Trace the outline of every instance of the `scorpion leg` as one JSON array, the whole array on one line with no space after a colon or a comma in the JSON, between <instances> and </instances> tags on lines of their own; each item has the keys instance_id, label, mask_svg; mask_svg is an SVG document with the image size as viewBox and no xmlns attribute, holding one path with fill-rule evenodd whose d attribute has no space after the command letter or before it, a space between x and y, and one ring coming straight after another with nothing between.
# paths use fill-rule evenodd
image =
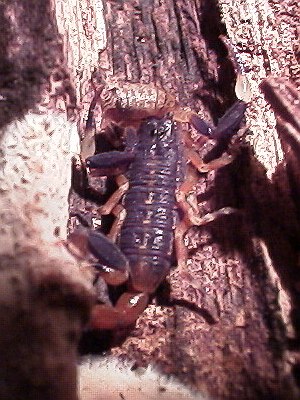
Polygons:
<instances>
[{"instance_id":1,"label":"scorpion leg","mask_svg":"<svg viewBox=\"0 0 300 400\"><path fill-rule=\"evenodd\" d=\"M208 213L201 217L199 214L199 210L192 204L188 201L187 197L189 193L191 193L194 188L197 181L197 176L191 172L192 173L188 173L189 179L184 182L176 192L176 199L179 206L183 212L184 216L183 220L188 230L192 226L199 226L204 225L211 222L221 216L231 214L236 212L235 208L228 207L224 207L212 213ZM184 232L181 236L183 237Z\"/></svg>"},{"instance_id":2,"label":"scorpion leg","mask_svg":"<svg viewBox=\"0 0 300 400\"><path fill-rule=\"evenodd\" d=\"M126 211L122 205L120 204L118 204L112 211L112 213L116 218L111 227L110 231L107 236L108 237L114 242L116 242L117 237L119 234L121 227L126 216Z\"/></svg>"},{"instance_id":3,"label":"scorpion leg","mask_svg":"<svg viewBox=\"0 0 300 400\"><path fill-rule=\"evenodd\" d=\"M179 206L184 213L184 218L189 225L186 226L198 226L205 225L213 221L219 217L223 215L228 215L234 213L236 213L236 209L229 207L224 207L218 210L211 213L208 213L201 217L187 201L186 196L187 192L184 189L180 188L176 195L177 202Z\"/></svg>"},{"instance_id":4,"label":"scorpion leg","mask_svg":"<svg viewBox=\"0 0 300 400\"><path fill-rule=\"evenodd\" d=\"M176 224L174 235L174 242L175 250L176 254L177 264L179 268L184 268L188 257L188 253L187 248L184 243L184 237L189 228L193 226L193 224L187 216L187 209L193 216L193 212L198 214L198 209L195 209L192 204L189 203L187 199L189 194L192 192L198 179L198 177L194 169L190 166L188 168L187 177L188 177L186 181L182 183L179 189L176 193L176 197L178 205L184 213L184 218Z\"/></svg>"},{"instance_id":5,"label":"scorpion leg","mask_svg":"<svg viewBox=\"0 0 300 400\"><path fill-rule=\"evenodd\" d=\"M229 164L233 161L234 157L230 155L226 154L218 158L206 163L203 160L196 151L190 148L185 150L185 153L187 158L200 173L208 172L212 170L217 170L215 169L221 168Z\"/></svg>"},{"instance_id":6,"label":"scorpion leg","mask_svg":"<svg viewBox=\"0 0 300 400\"><path fill-rule=\"evenodd\" d=\"M193 214L189 213L188 217L192 225L197 226L205 225L215 220L221 216L233 214L237 212L237 210L231 207L225 207L213 212L205 214L202 218L198 215Z\"/></svg>"},{"instance_id":7,"label":"scorpion leg","mask_svg":"<svg viewBox=\"0 0 300 400\"><path fill-rule=\"evenodd\" d=\"M174 234L174 243L178 268L185 268L186 264L186 261L188 257L188 253L187 248L184 243L184 237L189 228L193 225L189 223L186 223L188 222L184 220L179 222L176 226Z\"/></svg>"},{"instance_id":8,"label":"scorpion leg","mask_svg":"<svg viewBox=\"0 0 300 400\"><path fill-rule=\"evenodd\" d=\"M120 175L116 177L116 182L119 187L118 188L111 196L104 205L99 208L99 210L100 214L105 215L109 215L119 202L123 196L127 191L129 187L129 183L127 178L123 175Z\"/></svg>"}]
</instances>

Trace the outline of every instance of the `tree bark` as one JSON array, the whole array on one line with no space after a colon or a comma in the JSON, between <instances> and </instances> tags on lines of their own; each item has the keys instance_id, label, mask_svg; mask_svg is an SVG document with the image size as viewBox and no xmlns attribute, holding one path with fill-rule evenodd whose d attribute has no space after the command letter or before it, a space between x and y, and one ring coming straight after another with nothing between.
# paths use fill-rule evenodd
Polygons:
<instances>
[{"instance_id":1,"label":"tree bark","mask_svg":"<svg viewBox=\"0 0 300 400\"><path fill-rule=\"evenodd\" d=\"M0 4L1 31L0 92L1 149L3 153L0 200L2 219L0 262L3 288L0 301L2 325L0 340L1 355L0 370L5 382L0 388L0 398L10 399L76 399L75 367L77 342L91 302L91 277L82 272L75 261L59 243L66 238L66 227L68 216L67 199L71 181L71 156L79 150L77 132L82 131L93 92L89 79L95 68L101 70L106 79L145 83L154 82L177 96L180 105L191 107L209 122L216 122L236 99L236 73L240 73L251 94L246 114L247 134L236 160L224 169L199 176L196 193L202 214L227 206L237 208L239 212L198 229L193 229L186 235L191 257L185 269L173 269L169 278L171 297L180 300L175 307L160 306L156 300L148 307L122 345L112 349L112 354L141 366L155 364L163 373L175 375L179 381L214 399L296 399L299 395L299 275L297 271L299 251L298 152L293 140L297 142L299 128L291 119L291 115L299 115L297 97L290 84L299 89L299 49L297 45L300 6L293 1L262 0L258 2L155 0L106 1L103 10L101 1L15 1ZM71 205L86 213L96 211L99 204L73 196ZM233 61L220 35L229 37L238 63ZM281 109L277 103L282 97L290 100ZM96 127L100 125L101 114L96 108ZM266 99L258 86L268 77L262 86ZM276 77L285 77L284 84Z\"/></svg>"},{"instance_id":2,"label":"tree bark","mask_svg":"<svg viewBox=\"0 0 300 400\"><path fill-rule=\"evenodd\" d=\"M109 61L109 72L104 73L108 79L112 76L123 81L148 83L153 82L174 93L182 106L189 106L210 122L216 122L236 99L236 72L240 73L250 95L246 118L249 130L239 156L232 165L220 171L199 176L197 195L203 213L226 206L236 207L239 211L235 216L222 219L200 229L194 229L189 233L190 261L185 270L175 269L170 275L171 297L194 304L205 311L201 316L181 305L170 308L151 304L138 321L137 326L121 347L113 348L113 354L131 359L143 366L154 362L163 372L175 375L183 382L216 399L264 399L268 398L285 399L298 397L298 368L296 352L291 352L290 343L299 343L294 308L297 303L297 288L290 278L297 276L299 228L297 199L293 198L285 157L277 130L275 115L258 86L266 76L284 76L299 84L296 44L296 26L299 7L293 2L280 2L262 1L258 3L189 1L152 1L106 2L107 50L100 56L100 63ZM220 35L229 35L238 65L229 56ZM213 324L204 318L205 312L212 316Z\"/></svg>"}]
</instances>

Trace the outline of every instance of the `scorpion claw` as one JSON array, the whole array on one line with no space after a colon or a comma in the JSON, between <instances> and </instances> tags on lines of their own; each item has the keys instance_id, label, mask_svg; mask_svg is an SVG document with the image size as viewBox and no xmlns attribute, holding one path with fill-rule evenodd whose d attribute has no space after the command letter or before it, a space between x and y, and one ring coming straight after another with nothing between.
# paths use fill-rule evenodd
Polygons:
<instances>
[{"instance_id":1,"label":"scorpion claw","mask_svg":"<svg viewBox=\"0 0 300 400\"><path fill-rule=\"evenodd\" d=\"M125 151L126 152L116 151L110 151L112 152L102 153L86 158L86 164L89 169L92 170L92 176L111 176L118 175L126 171L130 163L134 160L135 156L133 152Z\"/></svg>"},{"instance_id":2,"label":"scorpion claw","mask_svg":"<svg viewBox=\"0 0 300 400\"><path fill-rule=\"evenodd\" d=\"M196 114L192 114L189 121L192 126L201 134L205 136L210 137L211 135L212 130L213 130L211 126L210 126L201 118Z\"/></svg>"},{"instance_id":3,"label":"scorpion claw","mask_svg":"<svg viewBox=\"0 0 300 400\"><path fill-rule=\"evenodd\" d=\"M245 102L239 100L234 103L223 116L219 119L217 127L211 132L211 138L219 140L223 138L233 136L237 131L244 116L245 111L247 106Z\"/></svg>"},{"instance_id":4,"label":"scorpion claw","mask_svg":"<svg viewBox=\"0 0 300 400\"><path fill-rule=\"evenodd\" d=\"M105 280L107 283L116 285L124 282L128 277L128 270L129 264L127 258L121 251L110 239L100 232L87 229L81 229L70 234L66 245L70 252L76 257L80 259L90 259L90 262L96 267L100 274ZM94 263L91 257L91 254L97 258L98 262ZM116 281L121 283L112 283Z\"/></svg>"},{"instance_id":5,"label":"scorpion claw","mask_svg":"<svg viewBox=\"0 0 300 400\"><path fill-rule=\"evenodd\" d=\"M235 134L244 116L244 113L246 109L246 103L242 101L236 101L228 110L218 121L218 125L214 128L209 125L202 119L196 114L192 114L189 121L194 128L201 134L208 137L218 140L232 136Z\"/></svg>"},{"instance_id":6,"label":"scorpion claw","mask_svg":"<svg viewBox=\"0 0 300 400\"><path fill-rule=\"evenodd\" d=\"M97 257L100 263L104 265L109 265L113 270L117 270L121 272L125 272L128 271L128 260L119 248L108 238L100 232L96 231L89 231L88 238L88 242L89 248L93 255Z\"/></svg>"}]
</instances>

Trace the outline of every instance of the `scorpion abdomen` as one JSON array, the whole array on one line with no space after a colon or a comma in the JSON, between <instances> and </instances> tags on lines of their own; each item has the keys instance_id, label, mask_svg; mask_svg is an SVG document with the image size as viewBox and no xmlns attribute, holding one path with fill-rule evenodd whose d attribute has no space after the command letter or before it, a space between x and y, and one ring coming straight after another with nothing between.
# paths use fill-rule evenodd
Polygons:
<instances>
[{"instance_id":1,"label":"scorpion abdomen","mask_svg":"<svg viewBox=\"0 0 300 400\"><path fill-rule=\"evenodd\" d=\"M174 232L174 220L176 213L176 199L175 194L178 183L178 171L179 145L176 128L172 122L171 128L172 136L168 138L168 146L165 145L163 136L150 135L147 131L147 140L143 140L143 127L141 131L135 159L129 169L129 178L130 186L125 198L126 217L121 230L120 239L120 247L122 251L128 258L130 267L131 284L134 290L144 292L152 293L170 271L172 259Z\"/></svg>"}]
</instances>

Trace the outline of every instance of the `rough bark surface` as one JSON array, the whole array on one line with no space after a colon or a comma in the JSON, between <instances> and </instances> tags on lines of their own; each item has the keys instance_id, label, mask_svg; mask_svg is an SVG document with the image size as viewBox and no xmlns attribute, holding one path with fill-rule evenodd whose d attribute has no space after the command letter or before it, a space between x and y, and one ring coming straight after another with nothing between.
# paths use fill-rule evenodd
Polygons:
<instances>
[{"instance_id":1,"label":"rough bark surface","mask_svg":"<svg viewBox=\"0 0 300 400\"><path fill-rule=\"evenodd\" d=\"M75 372L75 348L90 302L90 282L58 241L66 238L67 198L71 180L70 174L72 149L78 152L77 130L82 126L93 92L88 80L95 68L102 68L104 76L132 82L155 82L176 95L182 106L190 106L208 121L215 122L235 100L236 73L238 68L251 93L246 119L249 130L239 155L233 164L219 171L199 176L197 195L202 214L226 206L236 207L240 212L199 229L192 229L187 238L190 251L190 259L185 270L173 270L169 278L172 298L183 300L204 310L199 314L184 306L164 307L155 302L148 307L122 345L112 349L113 354L133 361L138 366L153 363L163 372L175 375L179 380L214 399L296 399L299 395L300 376L299 357L299 265L298 140L299 127L290 116L299 114L297 91L300 85L298 36L299 6L296 1L211 1L151 0L105 1L89 0L55 1L14 0L0 3L0 88L1 100L0 111L2 170L0 178L1 239L1 287L0 312L2 324L0 373L5 382L0 388L0 399L76 399ZM73 197L72 202L84 213L97 212L97 203ZM231 60L219 35L227 35L233 46L239 66ZM266 101L258 85L269 75L275 76L261 87L268 97ZM97 348L109 344L102 338ZM96 112L96 127L102 117ZM104 18L107 31L107 46L104 52L106 40ZM290 100L281 105L282 97ZM275 79L283 76L288 82Z\"/></svg>"},{"instance_id":2,"label":"rough bark surface","mask_svg":"<svg viewBox=\"0 0 300 400\"><path fill-rule=\"evenodd\" d=\"M296 382L299 378L295 352L290 352L289 345L298 343L297 321L293 318L298 289L288 276L297 277L299 230L297 204L292 196L288 173L277 130L275 117L259 88L261 80L269 75L285 76L298 84L296 37L296 22L299 9L295 2L241 2L165 1L146 1L106 2L105 15L108 39L107 49L99 59L108 70L102 73L109 79L111 75L121 81L140 82L154 82L175 93L181 105L188 105L209 121L215 122L235 100L236 71L242 73L244 83L250 92L250 99L246 117L249 131L240 154L232 165L218 172L199 176L197 194L202 213L226 206L236 207L239 211L236 216L221 219L200 229L193 229L188 236L191 257L186 268L173 270L169 278L172 298L184 300L201 308L205 313L198 315L184 306L162 307L156 304L150 305L138 321L137 326L121 346L113 349L113 354L134 360L140 366L153 362L165 372L174 374L181 380L213 398L276 399L296 398L298 394ZM225 35L227 29L239 66L228 57L227 50L219 36ZM203 318L206 312L217 322L212 325L210 318Z\"/></svg>"}]
</instances>

